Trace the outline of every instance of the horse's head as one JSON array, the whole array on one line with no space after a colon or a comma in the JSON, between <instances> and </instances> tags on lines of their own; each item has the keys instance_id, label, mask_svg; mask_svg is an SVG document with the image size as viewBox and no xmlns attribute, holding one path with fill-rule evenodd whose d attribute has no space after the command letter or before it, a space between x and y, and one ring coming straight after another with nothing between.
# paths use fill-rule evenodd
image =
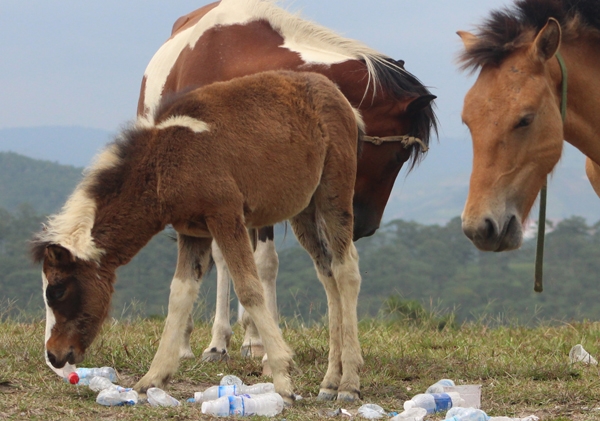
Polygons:
<instances>
[{"instance_id":1,"label":"horse's head","mask_svg":"<svg viewBox=\"0 0 600 421\"><path fill-rule=\"evenodd\" d=\"M531 31L522 34L509 45L493 45L493 38L485 34L478 36L464 32L459 32L466 50L462 57L465 67L482 68L474 85L466 95L462 115L463 121L470 129L473 145L473 167L467 201L462 216L464 232L479 249L487 251L501 251L515 249L521 245L523 237L522 226L548 176L562 155L563 129L559 105L559 98L561 74L555 55L560 45L561 29L557 21L551 18L539 32Z\"/></svg>"},{"instance_id":2,"label":"horse's head","mask_svg":"<svg viewBox=\"0 0 600 421\"><path fill-rule=\"evenodd\" d=\"M398 174L405 162L412 158L413 164L417 162L422 152L422 147L418 143L407 145L398 141L375 144L365 142L358 161L358 165L353 203L354 207L354 240L371 235L378 229L386 205ZM429 140L431 127L435 128L435 117L432 110L431 103L435 96L427 93L419 96L415 96L402 100L391 100L383 102L380 106L361 109L368 134L383 137L402 133L421 138L426 144Z\"/></svg>"},{"instance_id":3,"label":"horse's head","mask_svg":"<svg viewBox=\"0 0 600 421\"><path fill-rule=\"evenodd\" d=\"M97 335L108 312L113 289L111 280L114 275L100 270L98 262L91 260L84 260L73 256L71 252L62 246L54 244L34 245L34 258L39 261L43 261L43 273L42 271L44 298L47 309L46 332L46 349L48 361L56 368L61 368L68 364L77 364L83 360L86 350Z\"/></svg>"}]
</instances>

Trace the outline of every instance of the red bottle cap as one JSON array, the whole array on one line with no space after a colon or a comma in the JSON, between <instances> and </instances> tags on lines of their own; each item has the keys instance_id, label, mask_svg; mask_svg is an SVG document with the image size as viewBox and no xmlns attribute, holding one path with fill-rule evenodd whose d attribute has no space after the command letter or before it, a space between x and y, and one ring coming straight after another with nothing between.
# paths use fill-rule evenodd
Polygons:
<instances>
[{"instance_id":1,"label":"red bottle cap","mask_svg":"<svg viewBox=\"0 0 600 421\"><path fill-rule=\"evenodd\" d=\"M71 372L68 376L68 380L70 384L77 384L79 381L80 380L78 374L75 372Z\"/></svg>"}]
</instances>

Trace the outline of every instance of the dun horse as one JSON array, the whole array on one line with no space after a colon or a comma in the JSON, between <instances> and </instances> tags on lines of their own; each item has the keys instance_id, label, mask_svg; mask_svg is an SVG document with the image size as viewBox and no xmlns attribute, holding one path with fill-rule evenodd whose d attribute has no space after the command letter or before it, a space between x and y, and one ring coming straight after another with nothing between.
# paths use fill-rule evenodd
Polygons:
<instances>
[{"instance_id":1,"label":"dun horse","mask_svg":"<svg viewBox=\"0 0 600 421\"><path fill-rule=\"evenodd\" d=\"M289 404L294 398L289 373L292 355L268 310L253 257L250 238L246 228L258 228L289 219L299 241L313 258L319 278L332 298L331 353L340 369L326 374L324 382L338 392L338 397L356 398L359 390L359 368L363 362L358 341L356 308L360 284L357 253L352 241L353 216L352 199L356 168L360 116L330 80L320 74L292 72L267 72L197 89L158 109L151 125L133 127L101 154L61 211L35 239L32 253L37 261L43 261L44 296L54 321L46 346L49 361L57 368L81 362L108 313L117 267L127 263L153 236L170 223L178 233L179 261L176 279L192 279L171 292L170 310L188 314L196 298L203 273L208 266L212 239L218 244L232 276L237 296L255 321L268 353L276 389ZM156 386L163 386L177 368L177 361L164 354L164 336L153 364L158 367ZM167 340L179 346L183 340L177 327L167 325L166 331L174 333Z\"/></svg>"},{"instance_id":2,"label":"dun horse","mask_svg":"<svg viewBox=\"0 0 600 421\"><path fill-rule=\"evenodd\" d=\"M155 54L145 71L138 108L138 116L149 119L163 96L187 89L267 70L281 69L319 72L335 82L354 107L360 108L371 143L366 143L358 163L354 200L354 239L372 235L378 227L396 177L405 162L411 158L413 166L429 142L431 128L435 129L435 117L431 107L432 95L415 77L404 70L402 61L396 61L356 41L341 37L330 30L299 18L275 6L273 1L257 0L224 0L203 7L177 20L170 38ZM213 328L213 339L202 355L206 359L220 359L226 356L231 330L229 312L229 279L220 253L216 247L213 254L217 267L217 311ZM277 321L275 286L278 262L273 240L273 227L260 229L255 256L270 308ZM177 327L185 337L182 349L170 349L171 356L193 357L189 341L192 323L190 319L166 324ZM244 353L261 354L262 341L250 323L242 348ZM147 387L152 381L152 367L148 376L139 386ZM188 280L174 279L172 285ZM336 395L322 394L326 399ZM170 337L171 332L165 332L165 337ZM177 272L185 273L182 267Z\"/></svg>"},{"instance_id":3,"label":"dun horse","mask_svg":"<svg viewBox=\"0 0 600 421\"><path fill-rule=\"evenodd\" d=\"M519 0L513 8L494 12L475 34L459 32L465 47L461 60L465 69L481 69L479 76L464 100L463 119L472 134L474 158L469 192L463 215L463 230L479 249L491 251L518 249L524 239L522 226L548 176L560 159L564 138L587 156L586 166L587 174L596 192L600 196L600 118L600 85L597 75L600 70L600 3L596 0ZM563 124L560 104L566 105L566 119Z\"/></svg>"}]
</instances>

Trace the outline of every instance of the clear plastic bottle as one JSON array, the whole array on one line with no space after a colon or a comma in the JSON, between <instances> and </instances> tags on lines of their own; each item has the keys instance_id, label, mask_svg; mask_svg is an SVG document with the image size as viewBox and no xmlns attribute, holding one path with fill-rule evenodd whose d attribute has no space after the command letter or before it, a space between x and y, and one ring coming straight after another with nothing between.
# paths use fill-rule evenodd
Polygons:
<instances>
[{"instance_id":1,"label":"clear plastic bottle","mask_svg":"<svg viewBox=\"0 0 600 421\"><path fill-rule=\"evenodd\" d=\"M380 406L375 404L364 404L358 409L358 413L362 418L371 419L377 419L385 417L387 414L384 409Z\"/></svg>"},{"instance_id":2,"label":"clear plastic bottle","mask_svg":"<svg viewBox=\"0 0 600 421\"><path fill-rule=\"evenodd\" d=\"M485 412L479 409L474 408L454 407L449 410L444 421L488 421L490 418Z\"/></svg>"},{"instance_id":3,"label":"clear plastic bottle","mask_svg":"<svg viewBox=\"0 0 600 421\"><path fill-rule=\"evenodd\" d=\"M432 385L427 389L425 393L444 393L444 387L454 387L455 385L454 381L450 379L442 379Z\"/></svg>"},{"instance_id":4,"label":"clear plastic bottle","mask_svg":"<svg viewBox=\"0 0 600 421\"><path fill-rule=\"evenodd\" d=\"M457 392L448 392L450 393L428 394L416 394L411 400L404 402L404 409L407 410L411 408L418 407L426 409L428 414L445 411L455 406L460 406L464 404L464 401Z\"/></svg>"},{"instance_id":5,"label":"clear plastic bottle","mask_svg":"<svg viewBox=\"0 0 600 421\"><path fill-rule=\"evenodd\" d=\"M265 393L257 395L245 395L226 396L213 400L203 402L201 407L202 413L217 416L228 416L232 415L243 416L255 415L262 416L274 416L278 414L283 410L284 404L283 398L278 393Z\"/></svg>"},{"instance_id":6,"label":"clear plastic bottle","mask_svg":"<svg viewBox=\"0 0 600 421\"><path fill-rule=\"evenodd\" d=\"M117 376L116 372L113 368L109 367L102 367L100 368L78 368L74 371L68 374L65 380L71 384L84 385L88 385L90 381L93 377L103 377L107 378L112 382L117 382Z\"/></svg>"},{"instance_id":7,"label":"clear plastic bottle","mask_svg":"<svg viewBox=\"0 0 600 421\"><path fill-rule=\"evenodd\" d=\"M122 392L116 387L110 387L112 388L105 389L100 392L97 397L96 402L102 405L107 406L112 406L135 405L138 401L138 395L135 390L131 390Z\"/></svg>"},{"instance_id":8,"label":"clear plastic bottle","mask_svg":"<svg viewBox=\"0 0 600 421\"><path fill-rule=\"evenodd\" d=\"M246 386L247 385L238 386L234 385L222 386L214 386L207 389L203 392L196 392L194 395L193 402L198 403L217 399L224 396L230 396L246 394L250 394L254 395L275 392L275 389L273 383L258 383L258 384Z\"/></svg>"},{"instance_id":9,"label":"clear plastic bottle","mask_svg":"<svg viewBox=\"0 0 600 421\"><path fill-rule=\"evenodd\" d=\"M89 382L88 387L95 392L99 392L106 389L113 387L117 388L120 392L124 392L131 391L131 388L125 388L114 384L106 377L97 376L92 378Z\"/></svg>"},{"instance_id":10,"label":"clear plastic bottle","mask_svg":"<svg viewBox=\"0 0 600 421\"><path fill-rule=\"evenodd\" d=\"M406 410L390 419L390 421L423 421L424 417L427 415L427 411L422 408L417 407Z\"/></svg>"},{"instance_id":11,"label":"clear plastic bottle","mask_svg":"<svg viewBox=\"0 0 600 421\"><path fill-rule=\"evenodd\" d=\"M242 386L243 384L242 380L238 377L234 375L226 375L224 376L223 376L220 382L220 385L223 386L231 385Z\"/></svg>"},{"instance_id":12,"label":"clear plastic bottle","mask_svg":"<svg viewBox=\"0 0 600 421\"><path fill-rule=\"evenodd\" d=\"M176 399L171 396L161 389L159 388L150 388L146 391L148 402L151 406L161 406L165 407L174 406L179 406L180 402Z\"/></svg>"}]
</instances>

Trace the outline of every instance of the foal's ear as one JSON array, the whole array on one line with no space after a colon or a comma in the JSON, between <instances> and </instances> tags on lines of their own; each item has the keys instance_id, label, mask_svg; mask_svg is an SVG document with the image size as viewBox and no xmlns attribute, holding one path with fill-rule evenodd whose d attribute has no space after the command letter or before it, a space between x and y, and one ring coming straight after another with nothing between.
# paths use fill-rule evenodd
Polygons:
<instances>
[{"instance_id":1,"label":"foal's ear","mask_svg":"<svg viewBox=\"0 0 600 421\"><path fill-rule=\"evenodd\" d=\"M428 106L433 100L437 98L435 95L428 94L426 95L422 95L416 98L410 103L408 105L406 109L406 113L413 113L421 110Z\"/></svg>"},{"instance_id":2,"label":"foal's ear","mask_svg":"<svg viewBox=\"0 0 600 421\"><path fill-rule=\"evenodd\" d=\"M536 37L530 50L533 57L537 57L543 62L544 62L554 57L560 46L561 40L561 28L559 22L553 18L549 18L545 26L539 32Z\"/></svg>"},{"instance_id":3,"label":"foal's ear","mask_svg":"<svg viewBox=\"0 0 600 421\"><path fill-rule=\"evenodd\" d=\"M59 245L51 244L46 247L45 254L45 258L51 266L56 266L65 265L74 261L73 257L69 250Z\"/></svg>"},{"instance_id":4,"label":"foal's ear","mask_svg":"<svg viewBox=\"0 0 600 421\"><path fill-rule=\"evenodd\" d=\"M457 31L457 36L458 34L462 41L466 51L469 52L473 49L478 40L477 36L469 32L465 31Z\"/></svg>"}]
</instances>

